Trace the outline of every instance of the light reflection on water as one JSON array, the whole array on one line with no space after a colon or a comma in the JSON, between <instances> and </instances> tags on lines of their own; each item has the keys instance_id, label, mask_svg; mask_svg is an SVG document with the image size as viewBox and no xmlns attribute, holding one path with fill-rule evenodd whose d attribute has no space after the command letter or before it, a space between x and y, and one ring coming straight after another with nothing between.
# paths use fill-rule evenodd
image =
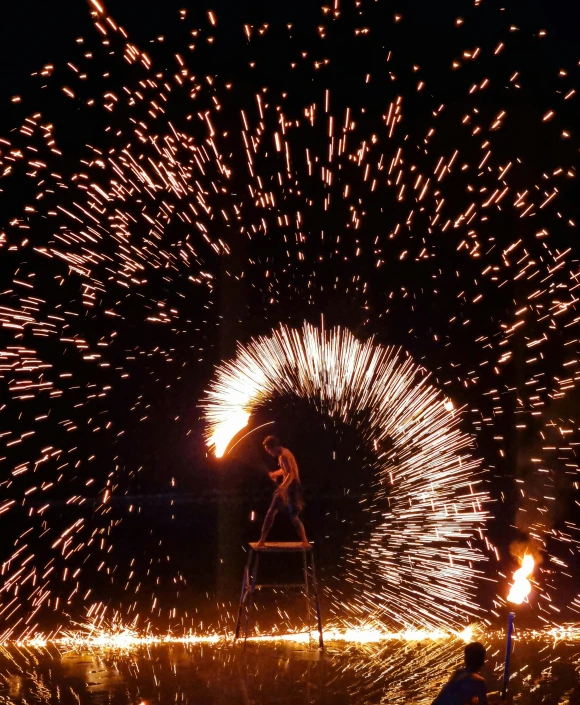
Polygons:
<instances>
[{"instance_id":1,"label":"light reflection on water","mask_svg":"<svg viewBox=\"0 0 580 705\"><path fill-rule=\"evenodd\" d=\"M460 664L464 642L458 639L434 641L361 644L330 643L324 656L301 645L286 643L249 644L246 650L226 644L196 645L173 644L118 650L94 649L62 653L52 646L41 649L5 647L0 656L0 703L31 705L127 705L180 703L184 705L270 705L276 703L287 705L318 705L430 703L453 668ZM518 703L580 703L580 642L529 638L517 642L513 660L514 677L510 685ZM503 644L500 636L485 640L490 660L485 674L491 691L498 688L503 659Z\"/></svg>"}]
</instances>

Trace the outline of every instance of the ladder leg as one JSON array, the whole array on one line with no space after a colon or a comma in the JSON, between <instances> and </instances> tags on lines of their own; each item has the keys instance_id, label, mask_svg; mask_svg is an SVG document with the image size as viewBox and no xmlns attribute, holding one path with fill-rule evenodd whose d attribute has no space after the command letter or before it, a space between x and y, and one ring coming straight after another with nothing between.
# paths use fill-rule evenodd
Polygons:
<instances>
[{"instance_id":1,"label":"ladder leg","mask_svg":"<svg viewBox=\"0 0 580 705\"><path fill-rule=\"evenodd\" d=\"M244 612L243 616L244 622L244 650L246 646L247 635L248 631L249 609L249 602L251 599L251 589L253 570L254 570L253 563L255 559L255 556L252 552L252 557L249 565L248 578L246 589L246 597L244 601Z\"/></svg>"},{"instance_id":2,"label":"ladder leg","mask_svg":"<svg viewBox=\"0 0 580 705\"><path fill-rule=\"evenodd\" d=\"M318 587L316 577L314 556L313 551L310 551L311 571L311 577L315 601L316 618L319 637L319 646L320 650L324 650L322 623Z\"/></svg>"},{"instance_id":3,"label":"ladder leg","mask_svg":"<svg viewBox=\"0 0 580 705\"><path fill-rule=\"evenodd\" d=\"M259 560L259 554L255 553L254 561L252 569L251 568L250 583L246 603L244 643L244 647L245 649L248 634L250 610L253 605L253 596L257 579Z\"/></svg>"},{"instance_id":4,"label":"ladder leg","mask_svg":"<svg viewBox=\"0 0 580 705\"><path fill-rule=\"evenodd\" d=\"M235 641L239 638L242 616L247 597L247 594L249 582L250 566L253 554L253 549L250 547L244 571L242 585L241 593L238 612L235 631Z\"/></svg>"},{"instance_id":5,"label":"ladder leg","mask_svg":"<svg viewBox=\"0 0 580 705\"><path fill-rule=\"evenodd\" d=\"M303 565L304 587L304 593L306 601L306 625L308 633L309 639L310 641L311 629L311 601L309 587L309 571L308 562L307 551L303 551Z\"/></svg>"}]
</instances>

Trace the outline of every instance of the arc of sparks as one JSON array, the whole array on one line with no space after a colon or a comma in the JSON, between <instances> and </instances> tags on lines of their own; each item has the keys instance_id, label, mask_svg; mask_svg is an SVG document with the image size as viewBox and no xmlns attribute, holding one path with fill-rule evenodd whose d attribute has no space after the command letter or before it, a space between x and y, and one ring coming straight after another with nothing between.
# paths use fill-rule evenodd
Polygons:
<instances>
[{"instance_id":1,"label":"arc of sparks","mask_svg":"<svg viewBox=\"0 0 580 705\"><path fill-rule=\"evenodd\" d=\"M245 426L253 411L278 394L307 399L323 414L357 426L362 441L376 452L377 479L369 509L373 523L370 538L348 548L345 560L350 567L347 581L352 582L356 603L392 624L428 628L461 624L477 613L474 590L479 565L485 558L472 541L485 524L487 494L479 488L479 462L469 454L471 439L459 430L460 415L446 397L428 382L428 374L399 349L377 345L373 341L361 342L341 327L327 331L305 324L302 329L278 328L268 337L260 337L239 348L236 358L219 366L202 403L207 424L206 443L218 455L223 454L234 435ZM389 439L394 452L379 453L380 444ZM361 423L361 411L369 420Z\"/></svg>"},{"instance_id":2,"label":"arc of sparks","mask_svg":"<svg viewBox=\"0 0 580 705\"><path fill-rule=\"evenodd\" d=\"M274 421L269 421L254 428L249 431L240 438L230 447L225 449L222 456L218 456L216 451L216 457L222 457L226 454L231 452L237 445L249 436L255 432L267 426L271 425L275 423Z\"/></svg>"}]
</instances>

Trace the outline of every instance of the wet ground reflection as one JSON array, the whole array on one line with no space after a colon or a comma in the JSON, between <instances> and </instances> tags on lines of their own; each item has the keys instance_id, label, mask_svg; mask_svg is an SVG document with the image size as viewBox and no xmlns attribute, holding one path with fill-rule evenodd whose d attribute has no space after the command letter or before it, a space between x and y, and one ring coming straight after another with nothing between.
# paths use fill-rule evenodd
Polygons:
<instances>
[{"instance_id":1,"label":"wet ground reflection","mask_svg":"<svg viewBox=\"0 0 580 705\"><path fill-rule=\"evenodd\" d=\"M325 656L302 645L287 643L249 644L245 652L241 647L223 644L189 646L177 644L122 650L96 650L61 653L54 647L35 649L11 646L3 649L0 659L0 703L83 705L127 705L180 703L184 705L263 705L276 703L286 705L366 703L430 703L440 685L461 659L464 642L454 640L407 642L386 642L382 644L329 644ZM580 704L580 641L550 641L529 636L518 641L513 659L514 675L512 686L516 703ZM500 681L503 652L502 637L485 639L490 659L486 675L491 690Z\"/></svg>"}]
</instances>

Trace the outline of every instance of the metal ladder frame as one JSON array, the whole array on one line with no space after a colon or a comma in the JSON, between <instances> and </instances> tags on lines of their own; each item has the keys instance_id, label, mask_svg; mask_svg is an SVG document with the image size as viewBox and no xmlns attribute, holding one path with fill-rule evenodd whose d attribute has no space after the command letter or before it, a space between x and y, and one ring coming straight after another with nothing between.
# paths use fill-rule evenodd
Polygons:
<instances>
[{"instance_id":1,"label":"metal ladder frame","mask_svg":"<svg viewBox=\"0 0 580 705\"><path fill-rule=\"evenodd\" d=\"M304 594L306 601L307 626L309 635L311 634L311 621L313 613L316 621L319 649L323 651L324 646L320 605L313 550L311 546L304 546L300 543L294 542L281 543L267 543L262 547L257 547L257 543L250 543L247 562L244 570L240 600L234 637L236 641L240 638L243 624L244 648L248 637L250 611L254 601L254 595L257 590L270 589L300 589ZM303 583L284 583L262 584L257 583L260 553L302 553L303 559L302 571L303 575Z\"/></svg>"}]
</instances>

